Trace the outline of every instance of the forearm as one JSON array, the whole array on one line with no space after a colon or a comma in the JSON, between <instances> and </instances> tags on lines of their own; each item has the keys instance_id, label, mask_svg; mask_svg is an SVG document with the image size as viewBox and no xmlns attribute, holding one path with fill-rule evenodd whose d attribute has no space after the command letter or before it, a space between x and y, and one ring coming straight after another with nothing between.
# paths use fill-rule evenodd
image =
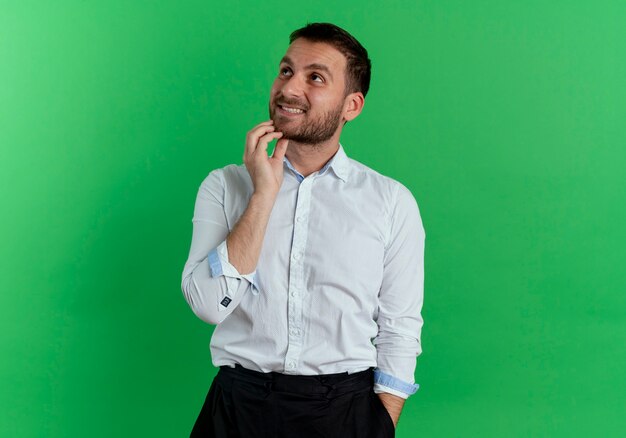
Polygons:
<instances>
[{"instance_id":1,"label":"forearm","mask_svg":"<svg viewBox=\"0 0 626 438\"><path fill-rule=\"evenodd\" d=\"M252 272L256 268L260 255L264 238L272 209L275 201L275 195L261 193L256 191L251 197L248 206L234 227L227 237L227 244L229 261L240 273L245 274Z\"/></svg>"},{"instance_id":2,"label":"forearm","mask_svg":"<svg viewBox=\"0 0 626 438\"><path fill-rule=\"evenodd\" d=\"M203 182L199 190L194 211L192 239L189 255L183 270L181 286L186 301L197 316L208 324L219 324L236 308L248 289L254 294L259 292L255 281L255 272L251 272L254 268L241 272L231 263L227 248L229 236L224 207L223 179L220 171L213 171ZM253 195L240 218L241 226L235 225L234 241L236 246L240 232L243 240L255 241L255 237L246 237L245 230L253 228L249 223L263 225L258 239L262 243L264 229L267 224L273 201L270 196L259 196ZM258 254L253 259L254 266L258 260Z\"/></svg>"},{"instance_id":3,"label":"forearm","mask_svg":"<svg viewBox=\"0 0 626 438\"><path fill-rule=\"evenodd\" d=\"M255 269L260 253L265 232L273 204L271 197L259 195L252 195L246 208L231 232L220 232L215 225L215 221L195 220L190 255L183 272L182 287L185 298L196 315L205 322L212 324L219 324L238 306L247 288L251 285L251 293L258 293L255 281ZM200 198L199 205L203 207L204 198ZM227 226L225 222L222 227L227 231ZM196 209L201 212L201 207Z\"/></svg>"},{"instance_id":4,"label":"forearm","mask_svg":"<svg viewBox=\"0 0 626 438\"><path fill-rule=\"evenodd\" d=\"M386 408L396 426L406 399L417 391L419 385L414 382L413 375L415 371L418 346L419 342L414 338L386 332L379 332L379 336L375 340L378 354L377 359L378 364L374 371L374 390L377 394Z\"/></svg>"},{"instance_id":5,"label":"forearm","mask_svg":"<svg viewBox=\"0 0 626 438\"><path fill-rule=\"evenodd\" d=\"M396 427L405 401L402 397L387 393L380 393L376 395L378 395L391 417Z\"/></svg>"}]
</instances>

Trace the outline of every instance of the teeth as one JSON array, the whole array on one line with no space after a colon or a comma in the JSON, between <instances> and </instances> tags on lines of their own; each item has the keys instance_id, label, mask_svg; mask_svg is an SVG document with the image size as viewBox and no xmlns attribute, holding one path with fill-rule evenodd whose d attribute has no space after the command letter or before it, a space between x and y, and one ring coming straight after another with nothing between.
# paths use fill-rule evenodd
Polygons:
<instances>
[{"instance_id":1,"label":"teeth","mask_svg":"<svg viewBox=\"0 0 626 438\"><path fill-rule=\"evenodd\" d=\"M293 113L303 113L304 111L300 109L285 107L286 106L282 106L283 109L288 112Z\"/></svg>"}]
</instances>

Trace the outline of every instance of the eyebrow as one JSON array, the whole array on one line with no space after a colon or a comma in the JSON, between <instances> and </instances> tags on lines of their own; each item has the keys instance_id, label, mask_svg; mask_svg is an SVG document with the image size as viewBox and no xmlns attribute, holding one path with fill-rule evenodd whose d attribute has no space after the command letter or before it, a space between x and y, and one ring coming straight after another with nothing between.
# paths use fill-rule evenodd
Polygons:
<instances>
[{"instance_id":1,"label":"eyebrow","mask_svg":"<svg viewBox=\"0 0 626 438\"><path fill-rule=\"evenodd\" d=\"M307 70L319 70L323 71L329 75L332 80L333 76L329 69L326 65L318 63L313 63L308 65L304 68ZM293 65L293 61L287 56L285 56L281 59L280 64L285 63L290 64L288 65Z\"/></svg>"}]
</instances>

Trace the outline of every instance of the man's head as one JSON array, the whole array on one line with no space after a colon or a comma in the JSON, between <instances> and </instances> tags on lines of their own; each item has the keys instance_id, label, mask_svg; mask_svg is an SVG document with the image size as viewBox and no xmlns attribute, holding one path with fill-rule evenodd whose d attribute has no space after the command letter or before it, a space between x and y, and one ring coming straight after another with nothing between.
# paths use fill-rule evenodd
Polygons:
<instances>
[{"instance_id":1,"label":"man's head","mask_svg":"<svg viewBox=\"0 0 626 438\"><path fill-rule=\"evenodd\" d=\"M306 144L317 144L338 136L344 124L358 116L364 104L364 98L369 89L371 73L371 64L366 49L346 31L332 24L326 23L312 23L291 33L290 38L290 45L279 65L279 71L271 90L269 106L270 116L277 130L284 133L283 138Z\"/></svg>"}]
</instances>

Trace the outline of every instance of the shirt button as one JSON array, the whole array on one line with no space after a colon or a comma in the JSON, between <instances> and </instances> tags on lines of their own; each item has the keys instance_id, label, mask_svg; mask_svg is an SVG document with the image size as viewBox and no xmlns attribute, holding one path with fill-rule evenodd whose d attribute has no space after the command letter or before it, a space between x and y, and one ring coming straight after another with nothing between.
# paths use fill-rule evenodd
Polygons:
<instances>
[{"instance_id":1,"label":"shirt button","mask_svg":"<svg viewBox=\"0 0 626 438\"><path fill-rule=\"evenodd\" d=\"M295 365L295 361L290 361L288 364L288 368L291 369L295 368L296 364Z\"/></svg>"},{"instance_id":2,"label":"shirt button","mask_svg":"<svg viewBox=\"0 0 626 438\"><path fill-rule=\"evenodd\" d=\"M297 291L293 290L292 292L291 290L291 295L292 297L296 297L297 295Z\"/></svg>"},{"instance_id":3,"label":"shirt button","mask_svg":"<svg viewBox=\"0 0 626 438\"><path fill-rule=\"evenodd\" d=\"M300 257L300 253L294 253L293 258L295 259L293 260L298 260Z\"/></svg>"},{"instance_id":4,"label":"shirt button","mask_svg":"<svg viewBox=\"0 0 626 438\"><path fill-rule=\"evenodd\" d=\"M299 216L295 219L299 222L302 222L303 218L302 216Z\"/></svg>"},{"instance_id":5,"label":"shirt button","mask_svg":"<svg viewBox=\"0 0 626 438\"><path fill-rule=\"evenodd\" d=\"M293 328L293 329L290 330L290 333L293 335L299 335L299 333L300 333L298 329Z\"/></svg>"}]
</instances>

